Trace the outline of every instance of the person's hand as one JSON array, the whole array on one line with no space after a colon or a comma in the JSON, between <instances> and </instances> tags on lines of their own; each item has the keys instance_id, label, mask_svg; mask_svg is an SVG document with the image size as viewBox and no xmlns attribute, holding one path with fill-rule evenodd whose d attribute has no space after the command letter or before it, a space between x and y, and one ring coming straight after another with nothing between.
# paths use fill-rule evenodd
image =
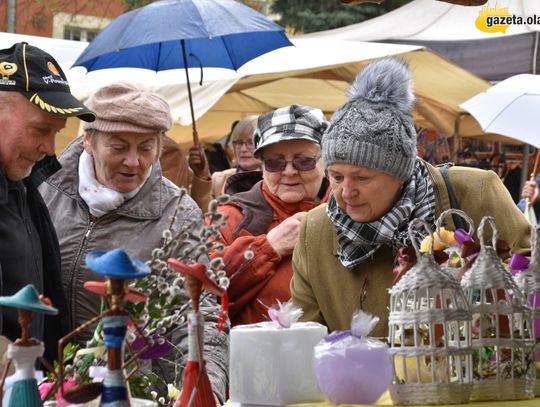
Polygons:
<instances>
[{"instance_id":1,"label":"person's hand","mask_svg":"<svg viewBox=\"0 0 540 407\"><path fill-rule=\"evenodd\" d=\"M537 184L536 181L532 181L530 180L525 183L525 184L523 188L521 196L525 199L528 200L529 203L533 204L537 202L540 197L540 192Z\"/></svg>"},{"instance_id":2,"label":"person's hand","mask_svg":"<svg viewBox=\"0 0 540 407\"><path fill-rule=\"evenodd\" d=\"M210 174L207 160L205 155L204 150L201 145L193 145L189 150L188 163L194 174L199 178L209 178Z\"/></svg>"},{"instance_id":3,"label":"person's hand","mask_svg":"<svg viewBox=\"0 0 540 407\"><path fill-rule=\"evenodd\" d=\"M267 239L270 244L276 253L282 257L292 254L293 250L298 238L300 227L300 223L307 212L299 212L286 219L267 234Z\"/></svg>"}]
</instances>

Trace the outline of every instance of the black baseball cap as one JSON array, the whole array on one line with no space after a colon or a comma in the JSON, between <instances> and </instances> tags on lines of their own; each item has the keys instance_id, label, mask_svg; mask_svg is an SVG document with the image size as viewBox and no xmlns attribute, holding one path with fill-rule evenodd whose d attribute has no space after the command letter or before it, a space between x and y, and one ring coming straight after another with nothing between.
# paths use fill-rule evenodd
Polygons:
<instances>
[{"instance_id":1,"label":"black baseball cap","mask_svg":"<svg viewBox=\"0 0 540 407\"><path fill-rule=\"evenodd\" d=\"M0 91L16 91L23 95L35 106L48 113L62 117L77 117L84 121L93 122L97 116L72 95L67 79L60 66L52 56L40 49L24 42L14 44L11 48L0 50Z\"/></svg>"}]
</instances>

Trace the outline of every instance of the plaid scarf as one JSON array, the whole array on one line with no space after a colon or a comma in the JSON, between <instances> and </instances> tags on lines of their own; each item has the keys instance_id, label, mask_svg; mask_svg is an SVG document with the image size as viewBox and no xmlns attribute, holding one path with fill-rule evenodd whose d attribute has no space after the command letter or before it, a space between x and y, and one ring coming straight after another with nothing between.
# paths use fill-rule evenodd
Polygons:
<instances>
[{"instance_id":1,"label":"plaid scarf","mask_svg":"<svg viewBox=\"0 0 540 407\"><path fill-rule=\"evenodd\" d=\"M415 218L422 218L430 225L434 225L435 219L435 198L432 183L427 170L418 158L415 165L413 174L406 184L401 197L391 209L379 219L369 223L360 223L353 220L339 208L333 193L329 197L327 208L327 214L336 227L339 246L338 254L341 262L346 268L352 268L361 263L374 254L382 244L390 245L396 254L399 247L412 245L407 231L409 222ZM415 239L419 245L424 236L425 231L415 231Z\"/></svg>"}]
</instances>

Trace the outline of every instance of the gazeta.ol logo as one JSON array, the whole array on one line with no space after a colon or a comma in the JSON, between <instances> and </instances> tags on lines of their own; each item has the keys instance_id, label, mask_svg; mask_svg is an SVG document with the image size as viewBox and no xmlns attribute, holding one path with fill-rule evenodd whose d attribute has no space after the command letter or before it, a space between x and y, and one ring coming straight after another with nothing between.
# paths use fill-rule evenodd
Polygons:
<instances>
[{"instance_id":1,"label":"gazeta.ol logo","mask_svg":"<svg viewBox=\"0 0 540 407\"><path fill-rule=\"evenodd\" d=\"M495 7L491 7L487 3L480 11L475 23L476 27L481 31L488 33L493 33L500 32L505 33L508 28L511 24L521 24L514 20L521 17L510 14L508 7L500 7L497 3Z\"/></svg>"}]
</instances>

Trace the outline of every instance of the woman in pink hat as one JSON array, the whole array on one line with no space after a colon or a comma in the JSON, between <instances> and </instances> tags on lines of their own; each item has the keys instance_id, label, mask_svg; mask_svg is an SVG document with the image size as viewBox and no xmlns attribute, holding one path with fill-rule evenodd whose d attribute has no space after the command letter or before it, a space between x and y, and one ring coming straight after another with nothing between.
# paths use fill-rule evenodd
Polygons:
<instances>
[{"instance_id":1,"label":"woman in pink hat","mask_svg":"<svg viewBox=\"0 0 540 407\"><path fill-rule=\"evenodd\" d=\"M72 326L79 326L99 313L100 298L83 289L83 283L96 277L83 262L88 252L110 250L121 246L129 256L146 261L152 257L152 249L161 247L163 232L169 229L173 236L188 223L192 225L192 233L177 248L178 252L191 249L199 240L198 232L203 225L201 210L185 192L162 176L159 160L163 133L170 129L172 121L169 105L161 96L135 84L121 82L101 87L85 103L91 106L97 117L93 123L83 126L84 135L71 143L59 158L62 168L42 185L40 189L59 238L63 289L67 298ZM211 333L204 338L214 346L208 347L214 354L207 358L210 375L217 393L224 399L227 374L226 369L227 354L223 350L226 342L217 331L217 321L208 321L207 326ZM83 343L91 337L88 331L77 337L78 342ZM193 253L193 261L199 261L197 255ZM175 375L171 367L170 376Z\"/></svg>"}]
</instances>

